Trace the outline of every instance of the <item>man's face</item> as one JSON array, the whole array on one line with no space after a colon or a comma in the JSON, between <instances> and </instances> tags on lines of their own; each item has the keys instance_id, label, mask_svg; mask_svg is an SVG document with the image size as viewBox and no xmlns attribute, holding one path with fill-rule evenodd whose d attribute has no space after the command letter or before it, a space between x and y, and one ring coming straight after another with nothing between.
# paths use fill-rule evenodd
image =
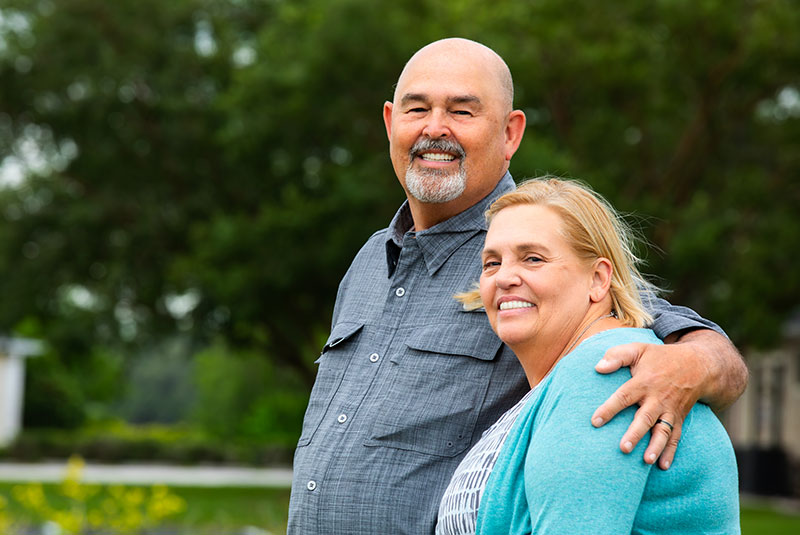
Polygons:
<instances>
[{"instance_id":1,"label":"man's face","mask_svg":"<svg viewBox=\"0 0 800 535\"><path fill-rule=\"evenodd\" d=\"M506 128L509 109L494 69L481 58L469 58L452 54L432 52L413 59L406 68L398 83L394 102L385 104L384 115L390 142L390 155L396 174L408 195L424 203L446 203L456 200L470 206L489 193L505 171L510 157Z\"/></svg>"}]
</instances>

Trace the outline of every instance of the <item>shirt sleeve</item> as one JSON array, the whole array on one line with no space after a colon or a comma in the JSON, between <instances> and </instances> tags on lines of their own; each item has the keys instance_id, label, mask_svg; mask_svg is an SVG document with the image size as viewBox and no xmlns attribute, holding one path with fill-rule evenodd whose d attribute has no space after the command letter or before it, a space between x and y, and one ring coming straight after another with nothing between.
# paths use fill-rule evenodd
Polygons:
<instances>
[{"instance_id":1,"label":"shirt sleeve","mask_svg":"<svg viewBox=\"0 0 800 535\"><path fill-rule=\"evenodd\" d=\"M619 449L620 439L635 415L635 408L628 408L600 429L591 426L590 419L596 407L630 376L626 368L608 377L593 372L592 355L581 362L567 362L554 374L537 412L524 467L524 486L533 533L550 535L583 533L610 534L630 533L652 465L643 463L644 450L649 440L649 435L644 437L632 453L625 455Z\"/></svg>"},{"instance_id":2,"label":"shirt sleeve","mask_svg":"<svg viewBox=\"0 0 800 535\"><path fill-rule=\"evenodd\" d=\"M671 334L688 329L711 329L727 337L725 332L715 323L702 317L690 308L671 304L665 300L643 292L641 297L646 309L651 313L654 319L650 327L662 341Z\"/></svg>"}]
</instances>

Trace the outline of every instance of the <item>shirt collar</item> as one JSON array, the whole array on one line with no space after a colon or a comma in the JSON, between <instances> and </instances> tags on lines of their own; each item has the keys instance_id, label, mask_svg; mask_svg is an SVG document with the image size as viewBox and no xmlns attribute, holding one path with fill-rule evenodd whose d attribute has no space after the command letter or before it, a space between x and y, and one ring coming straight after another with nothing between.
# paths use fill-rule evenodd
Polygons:
<instances>
[{"instance_id":1,"label":"shirt collar","mask_svg":"<svg viewBox=\"0 0 800 535\"><path fill-rule=\"evenodd\" d=\"M490 194L468 209L432 227L414 234L423 256L429 275L433 275L457 249L478 232L486 230L485 212L493 201L505 193L514 190L516 186L510 173L506 172ZM398 260L404 237L413 228L413 220L407 199L396 213L388 228L386 245L388 276L392 276Z\"/></svg>"}]
</instances>

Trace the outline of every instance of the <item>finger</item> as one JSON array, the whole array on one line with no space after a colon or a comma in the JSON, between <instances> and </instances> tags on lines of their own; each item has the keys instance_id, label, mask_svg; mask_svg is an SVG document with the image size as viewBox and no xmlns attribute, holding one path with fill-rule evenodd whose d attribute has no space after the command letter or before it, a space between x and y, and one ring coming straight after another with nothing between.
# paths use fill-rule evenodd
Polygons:
<instances>
[{"instance_id":1,"label":"finger","mask_svg":"<svg viewBox=\"0 0 800 535\"><path fill-rule=\"evenodd\" d=\"M661 414L661 410L655 411L650 407L643 406L637 410L633 420L620 441L620 449L625 453L630 453L636 447L639 442L654 426L656 419L655 414Z\"/></svg>"},{"instance_id":2,"label":"finger","mask_svg":"<svg viewBox=\"0 0 800 535\"><path fill-rule=\"evenodd\" d=\"M644 455L644 461L648 464L654 464L665 449L673 433L675 423L675 419L671 413L664 413L657 419L655 424L651 429L651 437ZM674 427L671 427L664 422L669 422Z\"/></svg>"},{"instance_id":3,"label":"finger","mask_svg":"<svg viewBox=\"0 0 800 535\"><path fill-rule=\"evenodd\" d=\"M632 366L637 363L644 349L645 344L637 343L631 343L613 347L608 349L601 360L595 365L595 370L600 373L611 373L622 367L628 366Z\"/></svg>"},{"instance_id":4,"label":"finger","mask_svg":"<svg viewBox=\"0 0 800 535\"><path fill-rule=\"evenodd\" d=\"M591 421L595 427L600 427L610 420L622 410L637 403L642 399L645 392L632 385L630 380L622 385L593 413Z\"/></svg>"},{"instance_id":5,"label":"finger","mask_svg":"<svg viewBox=\"0 0 800 535\"><path fill-rule=\"evenodd\" d=\"M681 437L682 429L682 422L674 424L674 429L670 436L669 440L666 447L660 457L659 462L659 467L663 470L667 470L672 465L677 448Z\"/></svg>"}]
</instances>

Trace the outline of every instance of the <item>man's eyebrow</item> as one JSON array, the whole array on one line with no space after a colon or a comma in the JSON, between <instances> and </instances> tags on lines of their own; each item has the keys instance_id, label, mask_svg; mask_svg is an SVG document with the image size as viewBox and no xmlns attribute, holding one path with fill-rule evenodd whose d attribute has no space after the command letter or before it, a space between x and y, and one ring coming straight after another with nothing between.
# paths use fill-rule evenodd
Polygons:
<instances>
[{"instance_id":1,"label":"man's eyebrow","mask_svg":"<svg viewBox=\"0 0 800 535\"><path fill-rule=\"evenodd\" d=\"M405 105L412 102L428 102L429 98L426 94L416 93L406 93L401 98L401 105Z\"/></svg>"},{"instance_id":2,"label":"man's eyebrow","mask_svg":"<svg viewBox=\"0 0 800 535\"><path fill-rule=\"evenodd\" d=\"M474 95L466 94L468 95L460 95L449 97L447 99L448 104L466 104L481 105L481 101L480 98ZM426 103L430 101L430 97L426 94L422 93L407 93L400 98L401 105L405 105L418 102Z\"/></svg>"},{"instance_id":3,"label":"man's eyebrow","mask_svg":"<svg viewBox=\"0 0 800 535\"><path fill-rule=\"evenodd\" d=\"M448 103L453 104L471 104L480 105L481 103L480 98L474 95L461 95L448 98Z\"/></svg>"}]
</instances>

